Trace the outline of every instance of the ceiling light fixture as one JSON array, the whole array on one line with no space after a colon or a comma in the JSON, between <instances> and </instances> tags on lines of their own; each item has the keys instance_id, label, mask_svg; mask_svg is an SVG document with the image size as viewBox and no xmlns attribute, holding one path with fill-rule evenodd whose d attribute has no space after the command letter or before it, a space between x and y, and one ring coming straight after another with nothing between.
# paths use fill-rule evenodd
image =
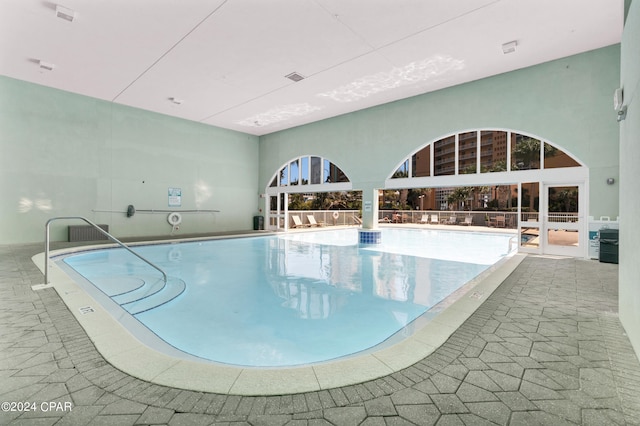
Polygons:
<instances>
[{"instance_id":1,"label":"ceiling light fixture","mask_svg":"<svg viewBox=\"0 0 640 426\"><path fill-rule=\"evenodd\" d=\"M167 99L174 104L179 105L180 105L184 102L183 101L182 99L178 99L174 97L171 97Z\"/></svg>"},{"instance_id":2,"label":"ceiling light fixture","mask_svg":"<svg viewBox=\"0 0 640 426\"><path fill-rule=\"evenodd\" d=\"M59 19L60 18L69 22L73 22L75 18L75 11L72 10L68 8L58 5L56 5L56 15Z\"/></svg>"},{"instance_id":3,"label":"ceiling light fixture","mask_svg":"<svg viewBox=\"0 0 640 426\"><path fill-rule=\"evenodd\" d=\"M40 70L52 71L55 67L55 65L47 62L40 60L38 62Z\"/></svg>"},{"instance_id":4,"label":"ceiling light fixture","mask_svg":"<svg viewBox=\"0 0 640 426\"><path fill-rule=\"evenodd\" d=\"M288 120L295 117L301 117L322 109L322 107L311 105L307 103L300 104L294 104L278 106L262 113L235 122L243 126L252 127L261 127Z\"/></svg>"},{"instance_id":5,"label":"ceiling light fixture","mask_svg":"<svg viewBox=\"0 0 640 426\"><path fill-rule=\"evenodd\" d=\"M298 82L306 78L300 74L296 72L293 72L285 76L287 78L295 82Z\"/></svg>"},{"instance_id":6,"label":"ceiling light fixture","mask_svg":"<svg viewBox=\"0 0 640 426\"><path fill-rule=\"evenodd\" d=\"M435 82L465 68L465 62L446 55L435 55L420 61L415 61L400 67L396 67L391 70L363 76L347 84L330 91L316 94L320 97L327 97L339 102L351 102L360 100L379 93L401 87L421 84L426 85Z\"/></svg>"},{"instance_id":7,"label":"ceiling light fixture","mask_svg":"<svg viewBox=\"0 0 640 426\"><path fill-rule=\"evenodd\" d=\"M511 41L503 44L502 47L503 54L505 54L512 53L516 51L517 43L517 41Z\"/></svg>"}]
</instances>

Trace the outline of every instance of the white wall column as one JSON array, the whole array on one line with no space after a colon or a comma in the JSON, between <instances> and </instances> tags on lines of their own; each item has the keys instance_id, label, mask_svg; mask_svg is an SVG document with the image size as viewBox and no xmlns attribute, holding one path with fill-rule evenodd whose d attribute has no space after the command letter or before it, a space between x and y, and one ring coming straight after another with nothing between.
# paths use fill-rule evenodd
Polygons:
<instances>
[{"instance_id":1,"label":"white wall column","mask_svg":"<svg viewBox=\"0 0 640 426\"><path fill-rule=\"evenodd\" d=\"M367 229L377 229L378 225L378 211L379 207L378 202L378 189L372 188L364 188L362 191L362 219L363 221L362 228Z\"/></svg>"},{"instance_id":2,"label":"white wall column","mask_svg":"<svg viewBox=\"0 0 640 426\"><path fill-rule=\"evenodd\" d=\"M380 244L382 236L381 234L381 230L378 230L378 190L370 187L362 189L362 210L363 220L362 229L359 229L359 236L358 238L359 244L363 245Z\"/></svg>"}]
</instances>

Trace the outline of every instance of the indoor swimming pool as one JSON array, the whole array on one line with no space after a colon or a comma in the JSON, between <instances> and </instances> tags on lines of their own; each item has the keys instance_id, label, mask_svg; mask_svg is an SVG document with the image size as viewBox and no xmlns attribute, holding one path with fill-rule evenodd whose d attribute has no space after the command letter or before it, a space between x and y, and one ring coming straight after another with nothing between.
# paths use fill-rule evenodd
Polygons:
<instances>
[{"instance_id":1,"label":"indoor swimming pool","mask_svg":"<svg viewBox=\"0 0 640 426\"><path fill-rule=\"evenodd\" d=\"M362 353L390 341L411 335L416 319L428 317L429 310L510 254L510 234L383 228L381 245L358 245L358 229L326 230L254 237L232 238L137 246L133 249L164 270L169 277L166 285L158 272L121 248L97 249L58 257L55 261L115 317L121 319L133 318L151 332L139 339L160 351L167 345L188 357L246 367L287 367L320 363Z\"/></svg>"}]
</instances>

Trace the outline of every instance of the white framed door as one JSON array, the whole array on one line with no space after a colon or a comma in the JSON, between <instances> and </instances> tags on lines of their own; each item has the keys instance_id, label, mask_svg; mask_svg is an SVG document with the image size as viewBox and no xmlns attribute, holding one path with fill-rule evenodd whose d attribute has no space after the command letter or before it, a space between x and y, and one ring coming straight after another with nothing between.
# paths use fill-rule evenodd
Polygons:
<instances>
[{"instance_id":1,"label":"white framed door","mask_svg":"<svg viewBox=\"0 0 640 426\"><path fill-rule=\"evenodd\" d=\"M274 195L268 195L268 216L266 219L267 229L273 231L287 230L287 223L286 221L288 213L288 193L278 193Z\"/></svg>"},{"instance_id":2,"label":"white framed door","mask_svg":"<svg viewBox=\"0 0 640 426\"><path fill-rule=\"evenodd\" d=\"M555 183L543 185L541 204L542 219L541 228L541 235L542 253L547 254L580 257L585 257L587 240L586 236L585 203L586 195L584 183Z\"/></svg>"}]
</instances>

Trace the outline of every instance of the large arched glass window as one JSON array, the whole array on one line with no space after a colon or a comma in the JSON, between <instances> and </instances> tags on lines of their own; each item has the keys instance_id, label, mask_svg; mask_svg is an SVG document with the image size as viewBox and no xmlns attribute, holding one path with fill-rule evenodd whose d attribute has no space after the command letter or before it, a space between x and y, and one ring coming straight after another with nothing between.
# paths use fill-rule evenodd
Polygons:
<instances>
[{"instance_id":1,"label":"large arched glass window","mask_svg":"<svg viewBox=\"0 0 640 426\"><path fill-rule=\"evenodd\" d=\"M285 187L315 185L350 182L345 173L338 167L330 161L321 157L315 156L303 156L294 159L285 164L274 177L268 187Z\"/></svg>"},{"instance_id":2,"label":"large arched glass window","mask_svg":"<svg viewBox=\"0 0 640 426\"><path fill-rule=\"evenodd\" d=\"M483 173L505 171L507 170L507 131L502 131L484 130L479 132L480 134L480 171Z\"/></svg>"},{"instance_id":3,"label":"large arched glass window","mask_svg":"<svg viewBox=\"0 0 640 426\"><path fill-rule=\"evenodd\" d=\"M569 154L548 142L527 134L509 131L489 130L468 131L446 136L423 147L403 161L391 177L392 179L471 174L527 170L536 170L571 167L582 167L580 163Z\"/></svg>"}]
</instances>

